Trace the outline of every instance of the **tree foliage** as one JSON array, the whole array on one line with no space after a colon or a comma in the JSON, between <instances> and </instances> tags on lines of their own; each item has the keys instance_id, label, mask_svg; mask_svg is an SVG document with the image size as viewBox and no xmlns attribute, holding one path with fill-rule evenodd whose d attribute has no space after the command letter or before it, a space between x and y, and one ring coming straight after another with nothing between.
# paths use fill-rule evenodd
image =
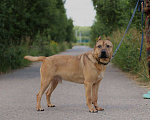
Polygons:
<instances>
[{"instance_id":1,"label":"tree foliage","mask_svg":"<svg viewBox=\"0 0 150 120\"><path fill-rule=\"evenodd\" d=\"M81 41L89 41L90 39L90 35L91 27L86 26L80 27L82 26L76 26L75 25L74 30L76 34L76 38L78 42L81 38ZM81 35L81 36L80 37L80 35Z\"/></svg>"},{"instance_id":2,"label":"tree foliage","mask_svg":"<svg viewBox=\"0 0 150 120\"><path fill-rule=\"evenodd\" d=\"M77 33L78 35L80 33L84 36L90 36L90 32L91 28L87 26L82 26L84 27L79 26L75 26L74 29Z\"/></svg>"},{"instance_id":3,"label":"tree foliage","mask_svg":"<svg viewBox=\"0 0 150 120\"><path fill-rule=\"evenodd\" d=\"M36 35L40 33L40 35L49 36L51 37L51 39L57 42L61 42L66 41L70 42L74 39L73 32L73 25L72 20L67 18L66 13L66 11L64 7L64 2L66 1L60 0L1 0L0 3L0 43L6 45L14 44L15 45L19 45L24 42L28 42L31 44L35 41Z\"/></svg>"},{"instance_id":4,"label":"tree foliage","mask_svg":"<svg viewBox=\"0 0 150 120\"><path fill-rule=\"evenodd\" d=\"M19 68L23 66L27 65L25 60L22 57L28 54L35 55L43 55L47 56L55 54L63 50L69 46L71 47L71 41L75 40L73 29L73 23L72 19L68 19L67 17L65 7L64 9L65 0L0 0L0 59L0 63L2 63L0 66L0 72L5 72L12 69Z\"/></svg>"},{"instance_id":5,"label":"tree foliage","mask_svg":"<svg viewBox=\"0 0 150 120\"><path fill-rule=\"evenodd\" d=\"M129 21L134 9L137 2L137 0L103 0L92 0L93 2L94 9L95 9L97 14L95 19L96 19L92 27L91 33L92 39L93 40L100 35L104 35L108 36L109 35L114 31L118 29L125 28L127 25ZM137 12L133 20L132 25L137 26L135 27L140 28L141 21L140 23L141 17L138 12Z\"/></svg>"}]
</instances>

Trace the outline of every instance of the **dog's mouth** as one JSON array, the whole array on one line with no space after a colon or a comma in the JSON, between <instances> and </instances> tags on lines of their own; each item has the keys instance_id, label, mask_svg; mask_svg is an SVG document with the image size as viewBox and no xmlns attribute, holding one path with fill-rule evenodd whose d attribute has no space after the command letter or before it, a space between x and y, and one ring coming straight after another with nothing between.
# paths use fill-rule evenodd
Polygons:
<instances>
[{"instance_id":1,"label":"dog's mouth","mask_svg":"<svg viewBox=\"0 0 150 120\"><path fill-rule=\"evenodd\" d=\"M101 58L110 58L106 55L102 54L98 57Z\"/></svg>"}]
</instances>

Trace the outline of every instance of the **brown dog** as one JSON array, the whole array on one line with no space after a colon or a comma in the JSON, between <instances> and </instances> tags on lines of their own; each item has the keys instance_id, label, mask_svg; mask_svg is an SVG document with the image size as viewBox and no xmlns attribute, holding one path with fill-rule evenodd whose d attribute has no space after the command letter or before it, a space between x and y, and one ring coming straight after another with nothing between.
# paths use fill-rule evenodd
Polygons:
<instances>
[{"instance_id":1,"label":"brown dog","mask_svg":"<svg viewBox=\"0 0 150 120\"><path fill-rule=\"evenodd\" d=\"M62 79L64 80L73 82L83 84L85 85L86 99L87 105L89 109L89 112L95 112L105 110L102 108L98 107L97 101L98 97L98 91L99 85L105 73L106 65L109 63L112 56L113 50L113 45L107 37L108 40L101 40L101 37L99 37L95 45L94 50L77 56L65 55L56 55L48 57L41 56L39 57L25 56L24 58L29 60L32 61L43 61L43 63L40 70L41 74L41 86L38 94L37 95L37 104L36 108L38 111L42 111L45 109L42 109L40 104L42 96L46 89L48 88L46 95L47 103L48 107L55 107L55 105L51 104L50 99L50 97L52 93L56 87L58 83L62 81ZM93 108L92 103L93 103L95 108Z\"/></svg>"}]
</instances>

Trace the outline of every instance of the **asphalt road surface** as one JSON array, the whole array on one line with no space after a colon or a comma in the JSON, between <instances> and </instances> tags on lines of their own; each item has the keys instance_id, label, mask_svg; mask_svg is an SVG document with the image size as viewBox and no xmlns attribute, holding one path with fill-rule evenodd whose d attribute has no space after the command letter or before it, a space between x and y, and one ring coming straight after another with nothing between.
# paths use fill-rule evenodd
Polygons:
<instances>
[{"instance_id":1,"label":"asphalt road surface","mask_svg":"<svg viewBox=\"0 0 150 120\"><path fill-rule=\"evenodd\" d=\"M47 107L45 94L43 95L41 104L45 111L36 111L36 95L40 88L40 68L41 62L36 62L28 67L22 69L16 70L8 74L2 75L0 77L0 120L150 120L150 99L142 99L143 94L147 93L147 90L135 84L135 82L126 77L126 75L122 72L118 68L111 64L108 65L105 76L100 85L98 102L99 106L105 109L104 111L100 111L97 113L89 113L88 108L86 105L86 101L85 94L84 85L63 81L61 85L60 83L55 90L52 95L52 104L56 104L56 107L52 108ZM66 55L75 55L83 53L92 50L91 48L80 46L74 46L73 49L60 53Z\"/></svg>"}]
</instances>

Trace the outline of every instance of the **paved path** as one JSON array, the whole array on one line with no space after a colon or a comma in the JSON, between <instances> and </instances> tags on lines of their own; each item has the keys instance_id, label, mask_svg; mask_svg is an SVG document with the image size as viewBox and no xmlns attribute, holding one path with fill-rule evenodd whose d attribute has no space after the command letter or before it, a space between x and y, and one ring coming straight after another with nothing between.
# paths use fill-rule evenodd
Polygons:
<instances>
[{"instance_id":1,"label":"paved path","mask_svg":"<svg viewBox=\"0 0 150 120\"><path fill-rule=\"evenodd\" d=\"M36 94L38 93L40 86L40 71L39 73L41 62L36 62L29 67L22 69L16 70L11 73L0 76L0 120L150 120L150 100L142 98L142 95L147 92L146 89L138 86L131 80L127 78L125 74L121 72L118 68L110 64L107 69L105 77L100 84L98 105L106 110L96 113L89 113L86 104L84 85L63 81L63 83L58 85L56 89L52 95L52 103L57 106L54 108L48 108L46 105L46 99L44 93L42 100L42 106L45 110L44 112L40 112L36 111ZM92 50L90 48L81 46L82 47L73 47L73 49L60 53L62 54L75 55Z\"/></svg>"}]
</instances>

